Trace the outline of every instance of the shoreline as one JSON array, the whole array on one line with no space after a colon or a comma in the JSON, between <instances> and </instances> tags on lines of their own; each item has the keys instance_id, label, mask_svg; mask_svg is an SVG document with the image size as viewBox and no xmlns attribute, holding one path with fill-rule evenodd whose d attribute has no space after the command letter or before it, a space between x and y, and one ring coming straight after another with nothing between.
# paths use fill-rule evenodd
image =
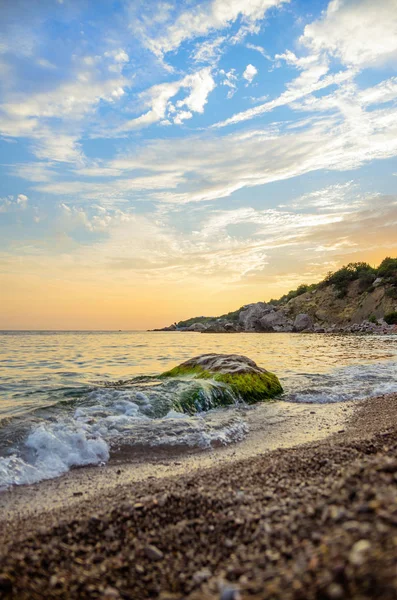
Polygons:
<instances>
[{"instance_id":1,"label":"shoreline","mask_svg":"<svg viewBox=\"0 0 397 600\"><path fill-rule=\"evenodd\" d=\"M238 588L241 598L295 598L365 598L393 599L397 593L397 539L395 533L397 522L397 394L353 402L353 408L342 416L343 431L329 424L330 436L302 441L292 447L284 439L284 446L265 449L255 444L240 454L244 442L225 449L225 459L221 461L217 449L211 462L194 466L157 462L158 473L139 480L126 476L125 466L120 466L124 482L118 484L107 475L108 485L100 485L98 476L92 478L94 487L90 496L72 496L73 501L60 489L60 504L40 511L26 511L26 503L8 513L8 526L3 528L0 563L0 597L11 598L158 598L164 600L238 598L231 588ZM5 493L15 501L18 496L28 496L35 486L49 500L48 490L73 479L78 481L83 470L77 470L59 479ZM294 418L281 420L287 431ZM86 485L92 475L86 468L84 477ZM108 472L117 472L117 465L109 465ZM302 422L296 417L297 430L302 430ZM335 410L340 405L319 405Z\"/></svg>"},{"instance_id":2,"label":"shoreline","mask_svg":"<svg viewBox=\"0 0 397 600\"><path fill-rule=\"evenodd\" d=\"M126 447L121 451L111 455L109 462L102 466L97 465L74 468L61 476L28 485L14 486L0 493L0 525L15 519L42 515L53 510L68 508L77 504L83 497L87 502L101 491L105 492L117 487L131 485L153 479L161 479L169 477L179 477L201 469L209 469L220 464L226 465L232 462L281 448L288 448L324 438L344 427L353 414L358 401L352 401L328 404L293 403L278 400L256 404L237 411L248 425L249 431L246 437L241 441L206 449L185 447L147 448ZM43 507L42 500L43 496L47 499Z\"/></svg>"}]
</instances>

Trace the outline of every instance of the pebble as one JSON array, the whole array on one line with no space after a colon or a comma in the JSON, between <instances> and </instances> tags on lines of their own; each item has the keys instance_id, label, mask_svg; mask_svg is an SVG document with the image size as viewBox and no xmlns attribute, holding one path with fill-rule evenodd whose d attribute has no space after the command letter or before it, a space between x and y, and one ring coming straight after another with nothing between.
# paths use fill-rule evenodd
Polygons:
<instances>
[{"instance_id":1,"label":"pebble","mask_svg":"<svg viewBox=\"0 0 397 600\"><path fill-rule=\"evenodd\" d=\"M164 555L162 551L154 545L149 545L145 546L145 553L147 557L151 560L158 561L163 559Z\"/></svg>"},{"instance_id":2,"label":"pebble","mask_svg":"<svg viewBox=\"0 0 397 600\"><path fill-rule=\"evenodd\" d=\"M397 597L396 483L394 479L397 450L397 394L386 401L378 399L356 404L366 407L364 417L361 408L356 409L353 426L347 426L343 439L337 437L230 463L176 477L119 486L86 501L26 520L16 518L6 534L0 533L0 597L27 600L67 598L71 600L118 600L122 598L170 600L257 600L304 600L308 599L339 600L346 598L389 600ZM377 434L387 426L390 433L387 442ZM235 490L244 491L243 501L236 502Z\"/></svg>"},{"instance_id":3,"label":"pebble","mask_svg":"<svg viewBox=\"0 0 397 600\"><path fill-rule=\"evenodd\" d=\"M212 575L211 569L205 568L193 574L193 579L194 583L199 585L200 584L209 579Z\"/></svg>"},{"instance_id":4,"label":"pebble","mask_svg":"<svg viewBox=\"0 0 397 600\"><path fill-rule=\"evenodd\" d=\"M109 600L113 599L116 600L120 598L121 598L120 594L117 589L114 588L110 586L108 586L104 591L103 597L102 595L103 600Z\"/></svg>"},{"instance_id":5,"label":"pebble","mask_svg":"<svg viewBox=\"0 0 397 600\"><path fill-rule=\"evenodd\" d=\"M349 555L349 559L352 564L356 566L361 566L366 560L367 555L371 547L371 543L366 539L362 539L355 543L352 548Z\"/></svg>"},{"instance_id":6,"label":"pebble","mask_svg":"<svg viewBox=\"0 0 397 600\"><path fill-rule=\"evenodd\" d=\"M236 588L232 587L224 587L221 592L219 598L219 600L241 600L241 596L239 592Z\"/></svg>"},{"instance_id":7,"label":"pebble","mask_svg":"<svg viewBox=\"0 0 397 600\"><path fill-rule=\"evenodd\" d=\"M339 600L343 598L344 598L344 593L343 589L340 585L336 583L333 583L328 586L326 593L327 593L327 597L331 600Z\"/></svg>"}]
</instances>

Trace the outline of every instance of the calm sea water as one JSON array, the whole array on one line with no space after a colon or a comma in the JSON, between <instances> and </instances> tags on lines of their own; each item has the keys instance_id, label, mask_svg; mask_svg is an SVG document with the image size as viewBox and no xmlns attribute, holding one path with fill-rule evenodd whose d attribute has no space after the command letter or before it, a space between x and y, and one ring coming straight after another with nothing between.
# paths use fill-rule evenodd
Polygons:
<instances>
[{"instance_id":1,"label":"calm sea water","mask_svg":"<svg viewBox=\"0 0 397 600\"><path fill-rule=\"evenodd\" d=\"M110 451L120 445L182 445L208 447L215 443L232 443L248 434L244 420L236 408L212 410L189 417L175 412L172 407L172 395L180 391L171 385L140 383L116 388L103 387L99 382L113 382L143 375L156 375L196 355L210 352L244 354L279 376L286 393L281 399L298 402L336 402L397 391L397 338L393 336L354 336L279 334L206 334L167 332L0 332L0 487L31 482L59 475L74 466L107 462Z\"/></svg>"}]
</instances>

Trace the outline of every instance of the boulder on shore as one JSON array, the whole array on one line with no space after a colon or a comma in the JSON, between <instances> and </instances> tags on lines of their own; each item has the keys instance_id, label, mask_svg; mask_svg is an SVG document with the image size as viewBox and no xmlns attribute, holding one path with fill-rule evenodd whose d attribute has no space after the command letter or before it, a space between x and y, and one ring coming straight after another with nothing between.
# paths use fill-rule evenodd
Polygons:
<instances>
[{"instance_id":1,"label":"boulder on shore","mask_svg":"<svg viewBox=\"0 0 397 600\"><path fill-rule=\"evenodd\" d=\"M260 323L262 331L269 332L292 331L291 322L287 318L285 314L281 311L273 311L267 314L266 314L260 319Z\"/></svg>"},{"instance_id":2,"label":"boulder on shore","mask_svg":"<svg viewBox=\"0 0 397 600\"><path fill-rule=\"evenodd\" d=\"M313 321L309 314L302 313L297 315L294 321L293 328L295 332L301 332L305 330L312 330L313 328Z\"/></svg>"},{"instance_id":3,"label":"boulder on shore","mask_svg":"<svg viewBox=\"0 0 397 600\"><path fill-rule=\"evenodd\" d=\"M184 378L213 380L223 384L233 392L234 396L249 404L270 399L282 393L283 389L279 380L276 375L259 366L252 360L242 355L230 354L205 354L193 358L162 374L161 378ZM190 399L186 397L181 408L184 412L192 412L192 403L194 407L194 398ZM230 404L230 400L224 403Z\"/></svg>"},{"instance_id":4,"label":"boulder on shore","mask_svg":"<svg viewBox=\"0 0 397 600\"><path fill-rule=\"evenodd\" d=\"M187 331L201 332L206 330L207 326L203 323L197 322L198 323L194 323L185 329Z\"/></svg>"},{"instance_id":5,"label":"boulder on shore","mask_svg":"<svg viewBox=\"0 0 397 600\"><path fill-rule=\"evenodd\" d=\"M274 310L274 306L268 304L263 302L259 302L245 306L243 310L239 313L239 323L242 327L244 331L263 331L260 321L262 317L268 313L272 312Z\"/></svg>"}]
</instances>

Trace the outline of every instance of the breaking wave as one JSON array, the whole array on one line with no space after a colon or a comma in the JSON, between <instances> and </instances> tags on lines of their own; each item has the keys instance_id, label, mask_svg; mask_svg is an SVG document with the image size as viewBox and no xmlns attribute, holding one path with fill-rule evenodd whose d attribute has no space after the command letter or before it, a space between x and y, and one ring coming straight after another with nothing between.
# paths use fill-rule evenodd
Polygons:
<instances>
[{"instance_id":1,"label":"breaking wave","mask_svg":"<svg viewBox=\"0 0 397 600\"><path fill-rule=\"evenodd\" d=\"M173 381L142 390L134 388L120 389L102 388L89 391L85 396L76 398L77 406L72 409L74 403L69 396L66 401L48 409L48 414L41 408L39 422L32 425L31 431L15 451L0 459L0 490L13 485L30 484L62 475L73 467L105 464L112 454L116 455L120 447L140 448L169 447L182 447L204 449L236 442L242 440L248 432L248 427L236 411L212 410L211 399L219 397L220 387L216 382L203 382L199 401L209 409L190 416L172 409L172 398L185 391L193 382ZM9 425L8 436L18 437L19 428L26 425L14 418ZM239 399L235 397L235 406L239 406ZM228 389L227 394L233 393Z\"/></svg>"}]
</instances>

